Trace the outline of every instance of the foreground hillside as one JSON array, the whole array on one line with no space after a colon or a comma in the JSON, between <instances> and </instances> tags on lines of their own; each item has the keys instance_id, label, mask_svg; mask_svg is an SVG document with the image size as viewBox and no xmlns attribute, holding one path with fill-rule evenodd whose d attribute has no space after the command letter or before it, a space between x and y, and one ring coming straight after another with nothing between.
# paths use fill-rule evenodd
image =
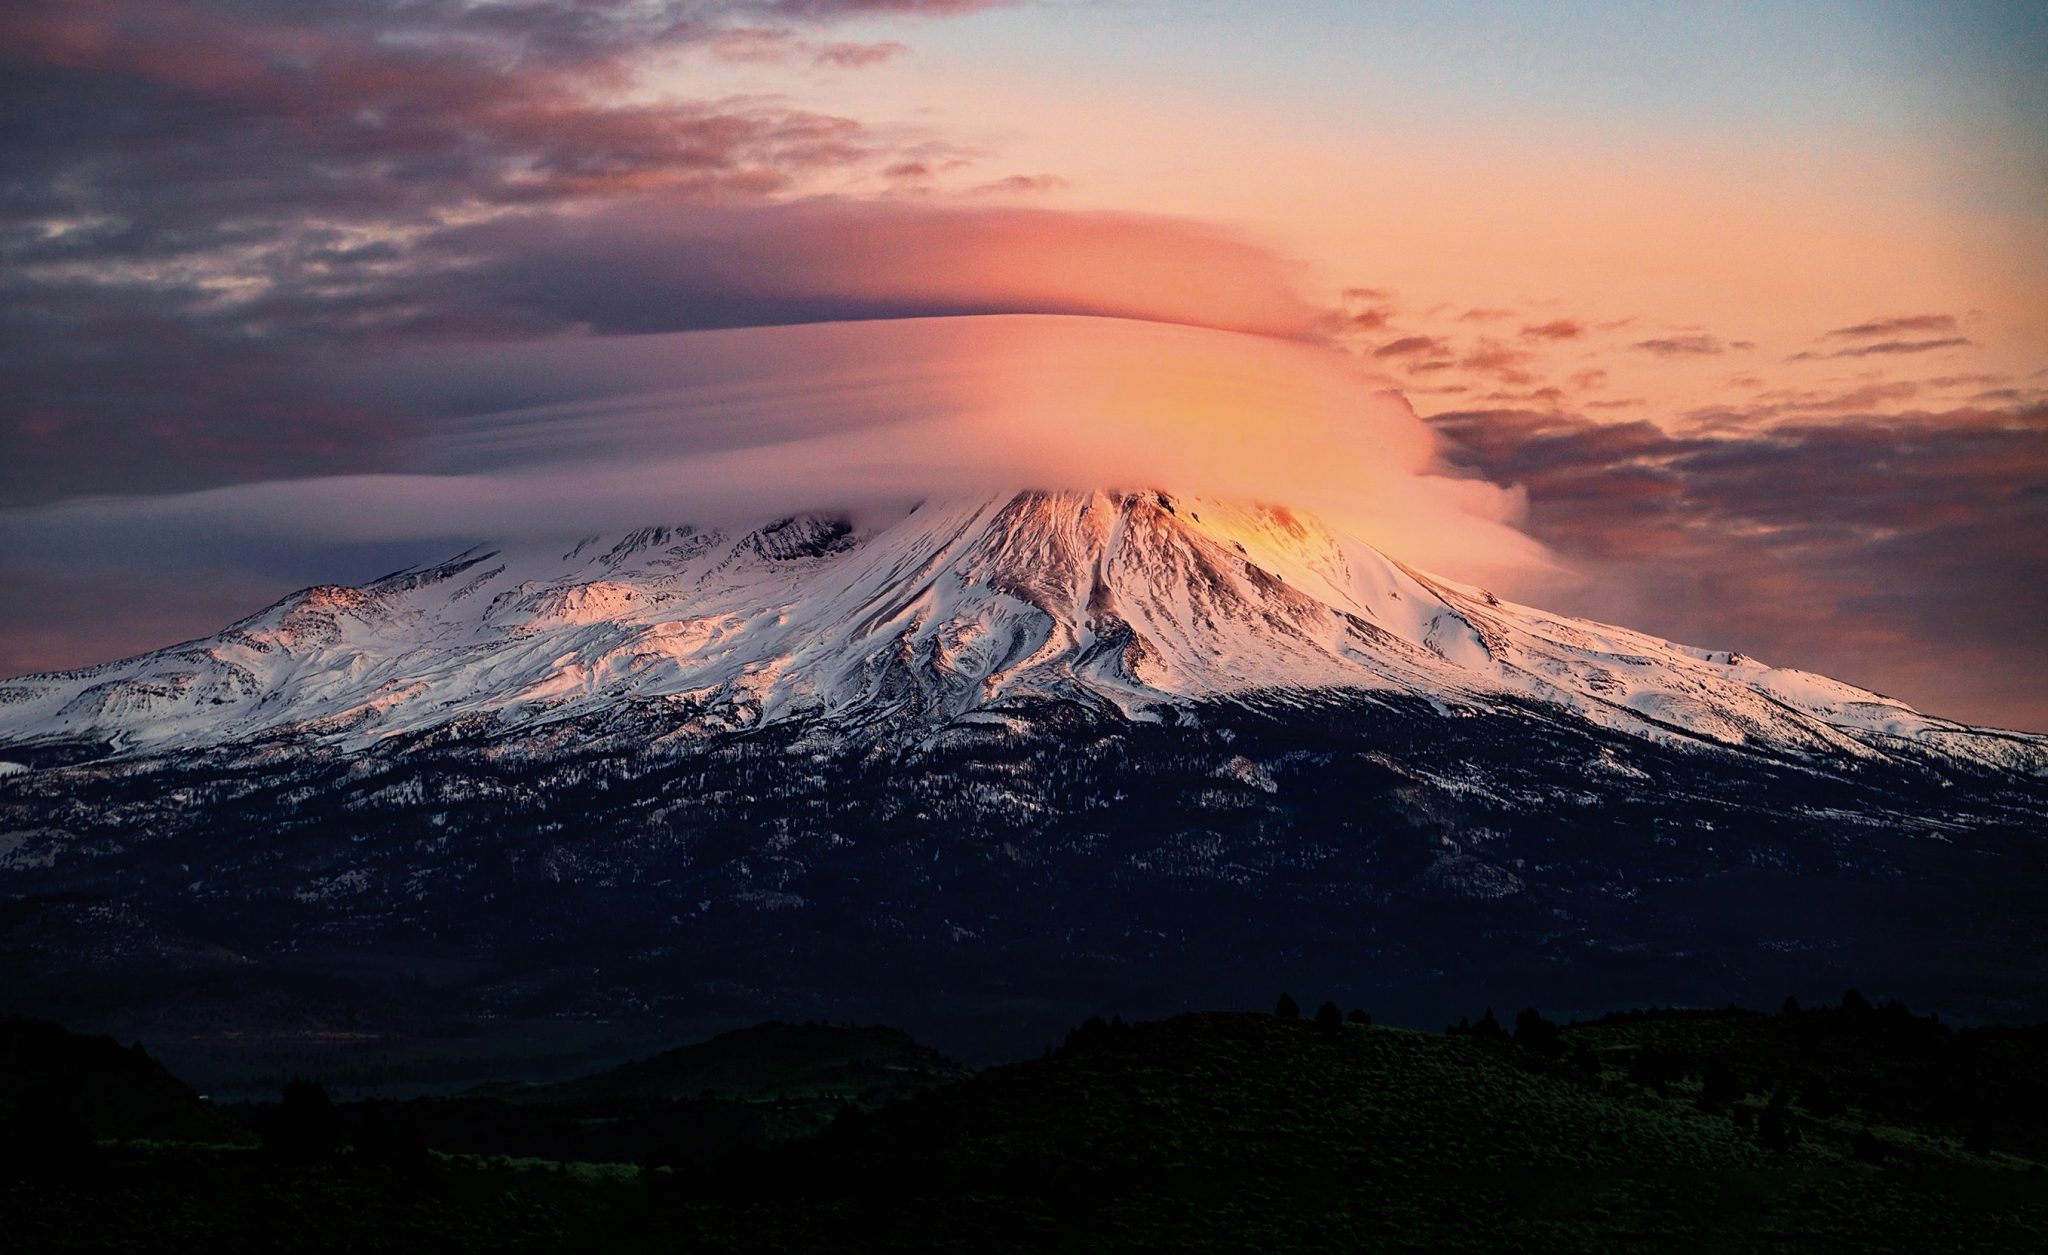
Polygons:
<instances>
[{"instance_id":1,"label":"foreground hillside","mask_svg":"<svg viewBox=\"0 0 2048 1255\"><path fill-rule=\"evenodd\" d=\"M0 1196L0 1223L34 1249L797 1250L1501 1250L2036 1250L2048 1239L2048 1148L2026 1114L2048 1094L2039 1030L1950 1030L1857 1000L1841 1010L1770 1016L1739 1012L1641 1014L1559 1029L1539 1019L1445 1035L1245 1014L1205 1014L1135 1025L1090 1023L1045 1057L947 1083L914 1048L870 1030L770 1031L763 1069L727 1068L737 1043L587 1085L520 1090L518 1103L588 1103L594 1094L645 1094L642 1109L687 1126L720 1091L677 1103L661 1096L675 1077L726 1076L723 1100L773 1107L819 1094L775 1095L772 1087L853 1075L831 1061L842 1053L915 1071L912 1098L850 1093L823 1133L708 1148L607 1166L426 1150L454 1112L491 1099L344 1107L323 1144L279 1132L288 1107L246 1113L270 1150L104 1144L67 1162L18 1165Z\"/></svg>"},{"instance_id":2,"label":"foreground hillside","mask_svg":"<svg viewBox=\"0 0 2048 1255\"><path fill-rule=\"evenodd\" d=\"M1250 1015L1208 1015L1094 1033L1043 1064L994 1070L961 1088L884 1112L843 1135L791 1151L836 1184L794 1211L761 1194L747 1218L793 1246L831 1230L884 1231L906 1246L960 1249L1661 1249L1694 1245L1730 1249L2031 1249L2048 1234L2048 1187L2039 1156L1966 1154L1951 1129L1911 1122L1861 1136L1881 1115L1867 1107L1816 1114L1789 1098L1771 1115L1776 1085L1846 1084L1862 1068L1790 1063L1754 1026L1667 1024L1659 1045L1669 1071L1641 1085L1628 1079L1640 1048L1606 1025L1564 1033L1556 1064L1511 1041L1439 1036L1347 1025L1327 1031ZM1764 1090L1704 1104L1696 1067L1729 1060L1732 1046L1745 1071L1777 1074ZM2021 1087L2014 1076L1974 1083ZM1887 1052L1873 1041L1854 1054Z\"/></svg>"}]
</instances>

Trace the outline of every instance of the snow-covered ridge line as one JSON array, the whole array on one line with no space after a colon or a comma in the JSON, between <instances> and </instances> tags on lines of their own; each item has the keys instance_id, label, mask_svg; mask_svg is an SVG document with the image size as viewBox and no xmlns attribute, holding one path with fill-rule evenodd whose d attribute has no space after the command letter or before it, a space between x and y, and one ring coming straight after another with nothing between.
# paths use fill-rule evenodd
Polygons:
<instances>
[{"instance_id":1,"label":"snow-covered ridge line","mask_svg":"<svg viewBox=\"0 0 2048 1255\"><path fill-rule=\"evenodd\" d=\"M666 525L527 551L485 547L362 585L310 587L207 638L102 666L0 682L0 746L93 741L120 753L167 752L286 734L347 747L483 715L513 725L584 715L622 700L669 699L681 721L723 728L789 719L943 723L998 704L1063 699L1145 720L1176 706L1328 690L1422 695L1450 711L1532 699L1629 734L1810 756L1881 757L1908 746L1919 753L2030 772L2048 771L2048 737L1970 729L1824 677L1530 609L1414 570L1302 513L1270 505L1145 492L1031 492L989 499L928 502L893 524L866 532L825 515L781 519L742 532Z\"/></svg>"}]
</instances>

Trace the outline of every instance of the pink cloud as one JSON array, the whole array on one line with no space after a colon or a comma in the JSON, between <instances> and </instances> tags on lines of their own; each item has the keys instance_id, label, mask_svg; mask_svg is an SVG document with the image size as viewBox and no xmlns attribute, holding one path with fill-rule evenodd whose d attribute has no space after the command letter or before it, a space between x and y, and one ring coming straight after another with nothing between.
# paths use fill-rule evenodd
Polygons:
<instances>
[{"instance_id":1,"label":"pink cloud","mask_svg":"<svg viewBox=\"0 0 2048 1255\"><path fill-rule=\"evenodd\" d=\"M1461 368L1488 375L1505 383L1516 385L1526 385L1534 380L1534 375L1525 367L1534 360L1531 353L1492 341L1482 341L1481 345L1464 356L1458 363Z\"/></svg>"},{"instance_id":2,"label":"pink cloud","mask_svg":"<svg viewBox=\"0 0 2048 1255\"><path fill-rule=\"evenodd\" d=\"M1944 314L1924 314L1873 319L1862 323L1835 329L1825 333L1827 338L1871 339L1908 333L1953 333L1959 329L1955 316Z\"/></svg>"},{"instance_id":3,"label":"pink cloud","mask_svg":"<svg viewBox=\"0 0 2048 1255\"><path fill-rule=\"evenodd\" d=\"M435 242L449 269L435 284L423 284L416 299L512 327L585 327L611 333L948 314L1015 312L1111 315L1305 339L1318 337L1328 315L1298 294L1295 267L1258 243L1219 229L1166 217L1005 207L972 208L820 199L770 208L680 213L657 200L620 205L599 213L504 220L445 233Z\"/></svg>"},{"instance_id":4,"label":"pink cloud","mask_svg":"<svg viewBox=\"0 0 2048 1255\"><path fill-rule=\"evenodd\" d=\"M1953 336L1915 341L1883 341L1822 352L1803 351L1788 358L1789 361L1907 355L1968 346L1974 343L1966 337Z\"/></svg>"},{"instance_id":5,"label":"pink cloud","mask_svg":"<svg viewBox=\"0 0 2048 1255\"><path fill-rule=\"evenodd\" d=\"M813 55L814 65L846 69L858 69L880 64L900 56L907 51L906 45L895 42L864 43L838 42L820 46Z\"/></svg>"},{"instance_id":6,"label":"pink cloud","mask_svg":"<svg viewBox=\"0 0 2048 1255\"><path fill-rule=\"evenodd\" d=\"M1680 335L1642 340L1632 344L1632 348L1663 357L1682 357L1719 355L1730 351L1754 347L1749 341L1725 342L1714 336L1703 333L1688 333Z\"/></svg>"},{"instance_id":7,"label":"pink cloud","mask_svg":"<svg viewBox=\"0 0 2048 1255\"><path fill-rule=\"evenodd\" d=\"M1380 358L1410 357L1426 354L1440 354L1450 352L1450 346L1443 340L1431 336L1413 335L1399 338L1374 348L1373 357Z\"/></svg>"},{"instance_id":8,"label":"pink cloud","mask_svg":"<svg viewBox=\"0 0 2048 1255\"><path fill-rule=\"evenodd\" d=\"M969 195L1003 196L1008 195L1033 195L1060 190L1068 186L1068 180L1053 174L1041 173L1029 175L1012 175L970 188Z\"/></svg>"}]
</instances>

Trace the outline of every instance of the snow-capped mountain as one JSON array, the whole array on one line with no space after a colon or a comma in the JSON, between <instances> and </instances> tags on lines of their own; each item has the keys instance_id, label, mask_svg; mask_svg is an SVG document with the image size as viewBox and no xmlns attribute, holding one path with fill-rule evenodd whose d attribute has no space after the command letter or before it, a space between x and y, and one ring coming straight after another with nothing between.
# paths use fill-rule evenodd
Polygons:
<instances>
[{"instance_id":1,"label":"snow-capped mountain","mask_svg":"<svg viewBox=\"0 0 2048 1255\"><path fill-rule=\"evenodd\" d=\"M519 1041L519 1018L666 1025L771 1015L904 1020L1009 1049L1091 1013L1269 1001L1275 983L1342 991L1420 1023L1507 995L1566 1010L1658 1001L1763 1002L1857 985L1970 1015L2035 1015L2048 1008L2048 900L2039 892L2048 807L2048 737L1962 727L1818 676L1547 614L1415 570L1294 510L1140 491L933 501L881 526L808 516L729 530L668 526L542 548L486 547L361 586L309 588L207 639L104 666L0 682L0 764L0 834L0 1007L131 1033L188 1034L203 1059L279 1044L406 1040L437 1025Z\"/></svg>"},{"instance_id":2,"label":"snow-capped mountain","mask_svg":"<svg viewBox=\"0 0 2048 1255\"><path fill-rule=\"evenodd\" d=\"M805 515L734 531L667 525L540 550L485 547L356 587L310 587L212 636L117 663L0 683L0 747L83 743L128 756L272 739L356 747L464 721L507 729L585 716L622 701L658 701L679 729L715 732L795 720L903 728L1000 717L1021 703L1054 699L1137 720L1162 720L1219 700L1271 708L1330 695L1422 695L1450 716L1488 710L1503 700L1541 703L1601 727L1647 738L1804 755L1874 757L1902 749L2034 773L2048 768L2048 738L1972 730L1824 677L1509 604L1480 589L1423 574L1297 510L1136 490L927 502L889 525L862 530L837 519Z\"/></svg>"}]
</instances>

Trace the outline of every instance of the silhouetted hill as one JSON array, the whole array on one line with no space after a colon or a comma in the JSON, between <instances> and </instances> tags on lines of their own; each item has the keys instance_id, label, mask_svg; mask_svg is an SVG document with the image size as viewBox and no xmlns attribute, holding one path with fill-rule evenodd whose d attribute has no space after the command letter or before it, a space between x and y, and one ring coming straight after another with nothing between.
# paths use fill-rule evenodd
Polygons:
<instances>
[{"instance_id":1,"label":"silhouetted hill","mask_svg":"<svg viewBox=\"0 0 2048 1255\"><path fill-rule=\"evenodd\" d=\"M402 1243L409 1250L817 1251L1322 1250L2040 1250L2048 1233L2048 1168L2032 1113L2043 1067L2040 1030L1960 1030L1852 999L1841 1008L1793 1013L1647 1012L1558 1027L1532 1012L1440 1034L1252 1014L1201 1014L1136 1025L1090 1021L1042 1059L995 1068L863 1111L850 1102L819 1136L729 1144L713 1156L612 1165L412 1152L356 1147L317 1165L252 1151L101 1148L90 1170L13 1179L0 1196L0 1225L35 1249L98 1249L149 1234L154 1248L348 1250ZM633 1118L685 1141L707 1112L746 1109L737 1098L627 1099L684 1084L760 1096L765 1085L832 1082L830 1057L932 1061L927 1051L887 1030L768 1025L564 1086L525 1087L520 1102L468 1097L443 1106L583 1125L594 1101L628 1102ZM393 1114L433 1104L363 1104L343 1109L351 1128L391 1128Z\"/></svg>"},{"instance_id":2,"label":"silhouetted hill","mask_svg":"<svg viewBox=\"0 0 2048 1255\"><path fill-rule=\"evenodd\" d=\"M246 1129L211 1107L146 1054L139 1044L124 1048L108 1037L78 1035L49 1022L0 1016L0 1126L10 1153L36 1153L36 1147L65 1147L93 1141L147 1139L192 1143L237 1143L251 1140Z\"/></svg>"},{"instance_id":3,"label":"silhouetted hill","mask_svg":"<svg viewBox=\"0 0 2048 1255\"><path fill-rule=\"evenodd\" d=\"M820 1131L847 1109L867 1109L967 1078L968 1070L895 1029L878 1026L766 1023L573 1080L549 1084L502 1083L483 1086L457 1098L421 1099L402 1104L357 1104L344 1110L345 1121L377 1108L398 1113L436 1149L471 1153L537 1156L558 1160L615 1161L698 1169L745 1149L758 1149Z\"/></svg>"},{"instance_id":4,"label":"silhouetted hill","mask_svg":"<svg viewBox=\"0 0 2048 1255\"><path fill-rule=\"evenodd\" d=\"M1507 1035L1491 1040L1344 1025L1334 1031L1249 1015L1201 1015L1082 1034L1047 1060L988 1071L970 1082L835 1128L830 1137L788 1151L837 1186L794 1210L759 1197L746 1217L795 1248L805 1232L884 1232L906 1247L1006 1249L1478 1249L2026 1249L2048 1226L2048 1184L2039 1159L2012 1154L2017 1137L1987 1157L1965 1149L1965 1131L1920 1119L1894 1126L1891 1099L1816 1115L1798 1086L1818 1078L1850 1096L1889 1037L1807 1054L1789 1076L1778 1038L1754 1031L1770 1017L1728 1016L1566 1029L1555 1052L1536 1053ZM1762 1082L1730 1103L1706 1103L1701 1068L1729 1059ZM2008 1085L1997 1059L2032 1073L2039 1063L2020 1048L1978 1050L1977 1084ZM1629 1080L1634 1054L1654 1046L1683 1056L1654 1086ZM1914 1068L1891 1060L1880 1072L1902 1082ZM1773 1116L1774 1094L1789 1081L1795 1096Z\"/></svg>"},{"instance_id":5,"label":"silhouetted hill","mask_svg":"<svg viewBox=\"0 0 2048 1255\"><path fill-rule=\"evenodd\" d=\"M769 1023L722 1034L709 1040L568 1082L530 1087L486 1087L476 1092L526 1102L620 1102L624 1101L822 1099L871 1103L966 1078L968 1070L896 1029L879 1026Z\"/></svg>"}]
</instances>

